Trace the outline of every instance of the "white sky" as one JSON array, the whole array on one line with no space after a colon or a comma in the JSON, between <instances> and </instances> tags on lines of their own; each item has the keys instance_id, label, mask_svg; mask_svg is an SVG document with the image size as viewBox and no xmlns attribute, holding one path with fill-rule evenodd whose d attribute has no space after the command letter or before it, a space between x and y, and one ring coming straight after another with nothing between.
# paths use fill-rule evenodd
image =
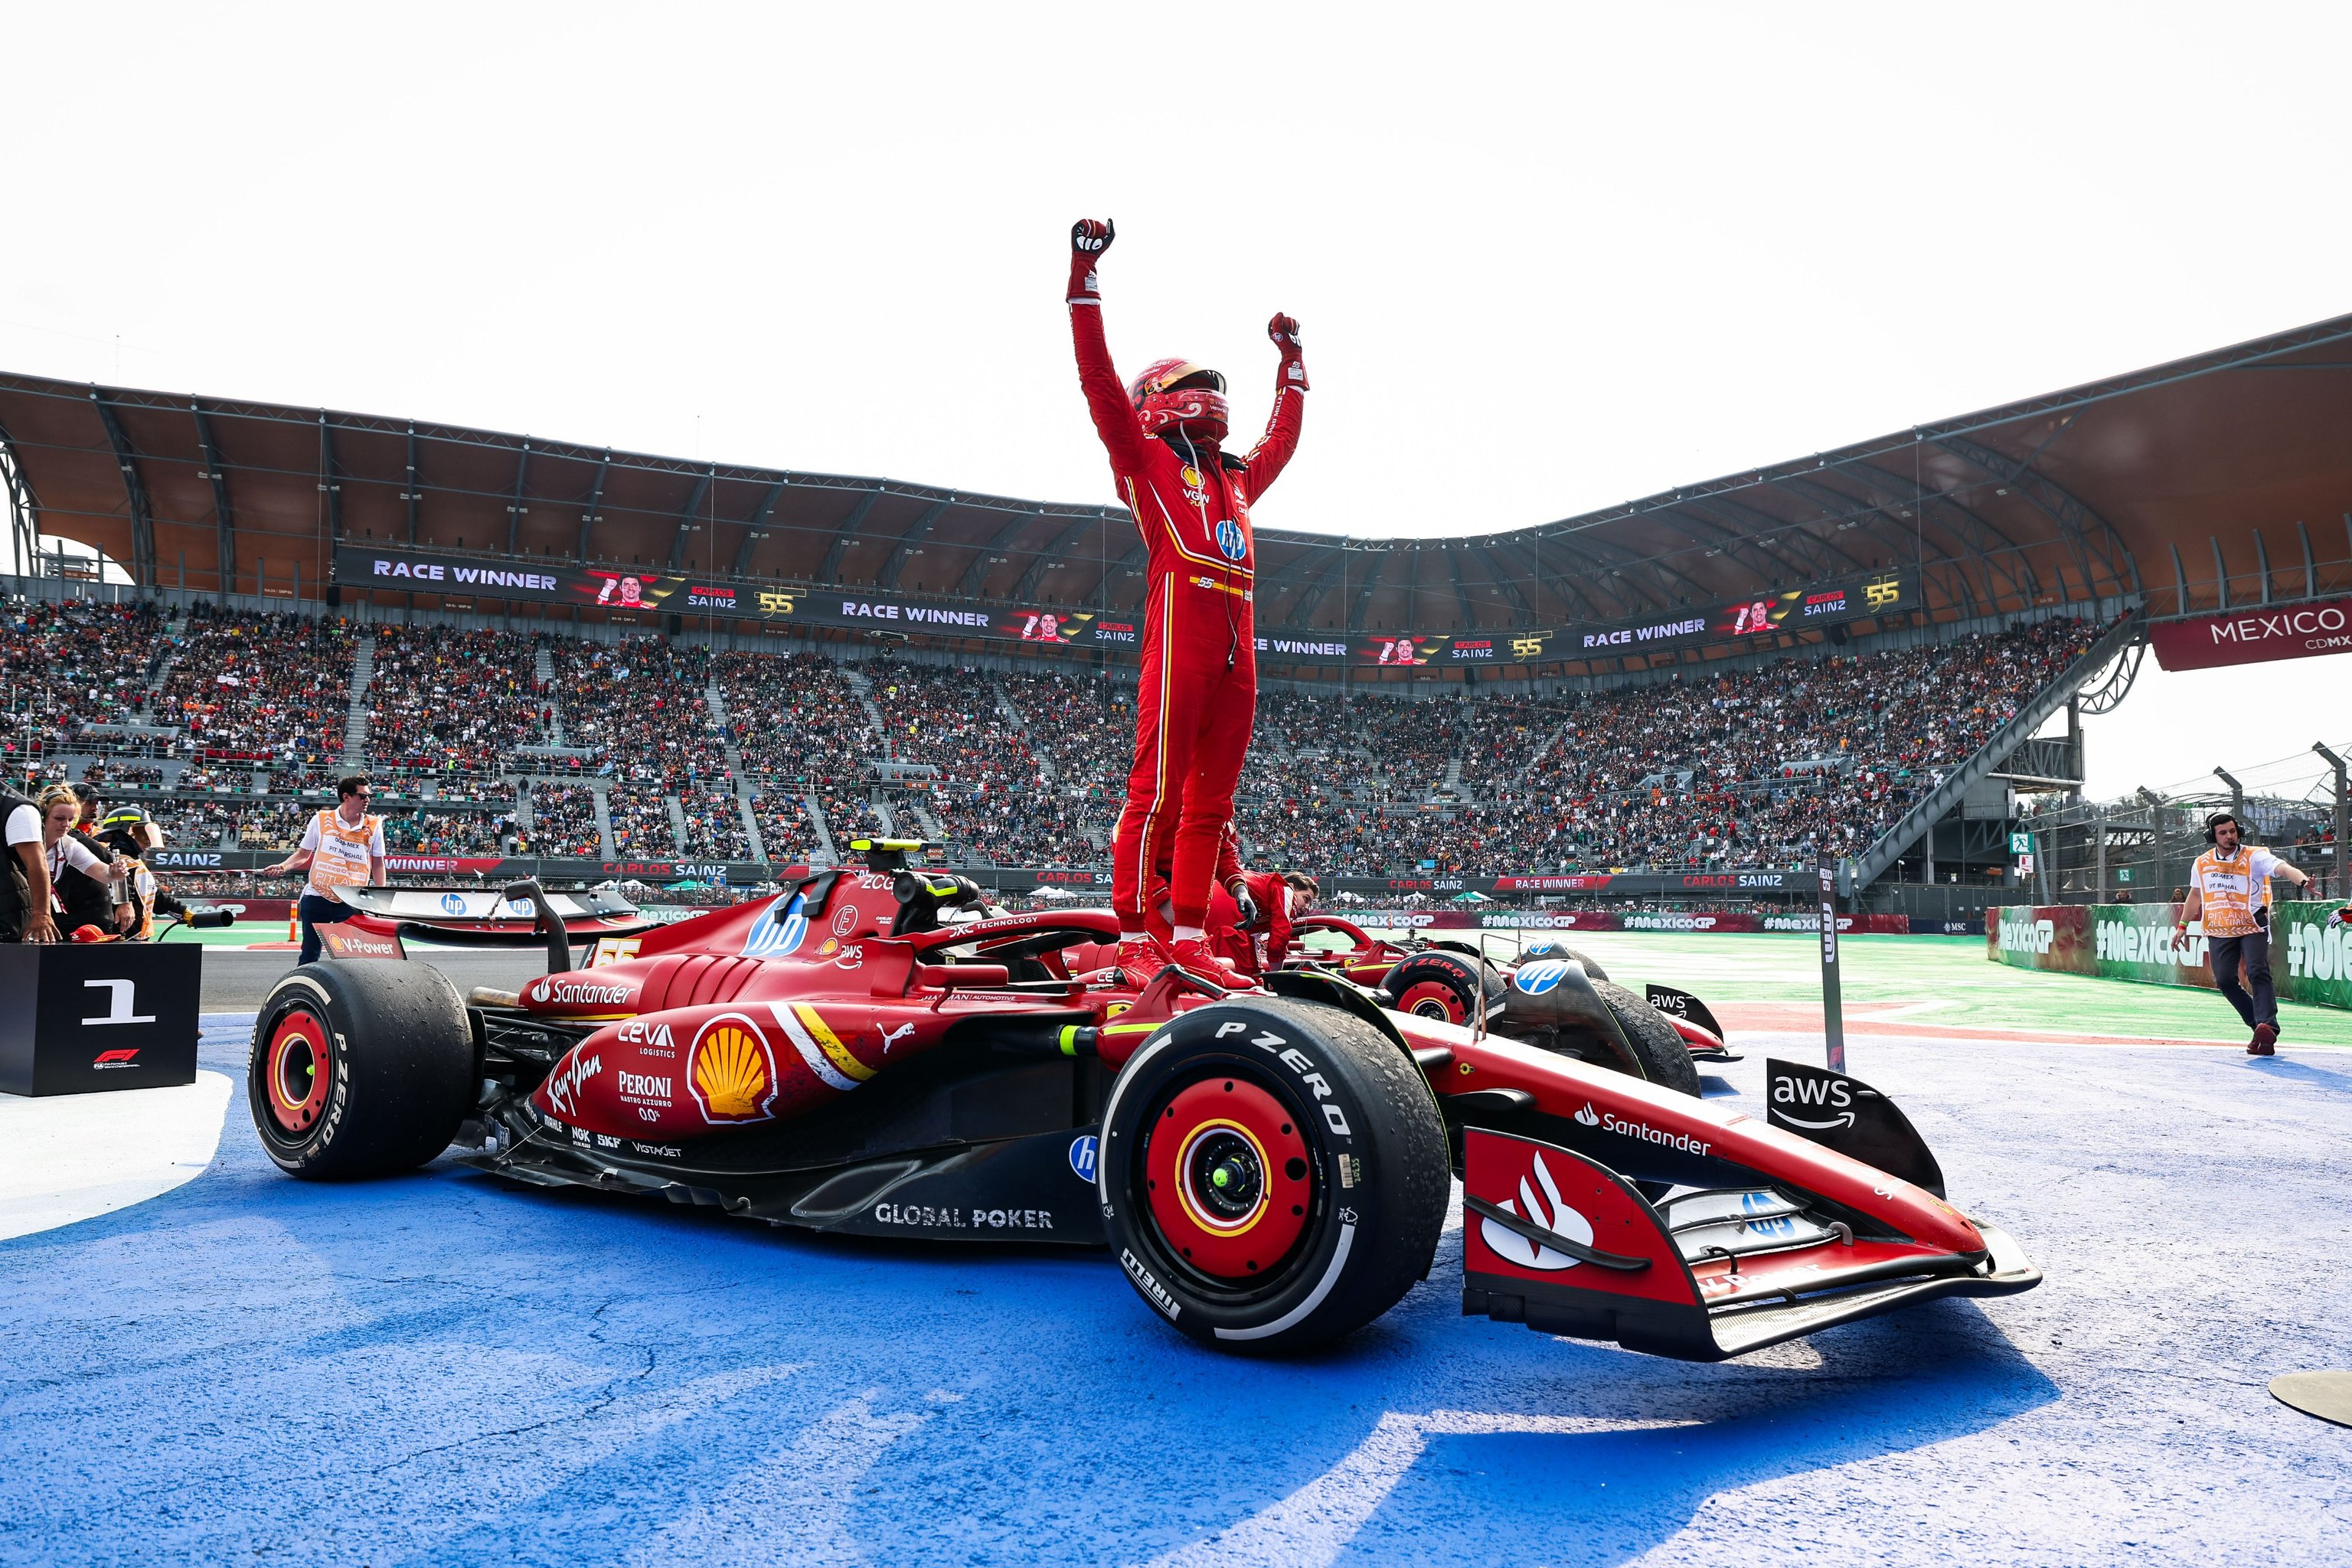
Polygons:
<instances>
[{"instance_id":1,"label":"white sky","mask_svg":"<svg viewBox=\"0 0 2352 1568\"><path fill-rule=\"evenodd\" d=\"M16 5L4 11L7 201L0 205L0 366L31 373L443 420L661 453L912 479L1056 500L1112 500L1076 386L1061 298L1070 220L1112 216L1121 237L1103 265L1108 328L1123 368L1174 353L1226 368L1244 429L1262 419L1274 362L1262 323L1277 308L1302 319L1314 390L1299 458L1258 515L1266 525L1396 536L1520 526L2341 313L2352 238L2342 79L2352 23L2346 7L2098 6L1185 7L81 7ZM2270 666L2263 683L2329 712L2337 658ZM2160 742L2152 686L2092 734L2143 722Z\"/></svg>"}]
</instances>

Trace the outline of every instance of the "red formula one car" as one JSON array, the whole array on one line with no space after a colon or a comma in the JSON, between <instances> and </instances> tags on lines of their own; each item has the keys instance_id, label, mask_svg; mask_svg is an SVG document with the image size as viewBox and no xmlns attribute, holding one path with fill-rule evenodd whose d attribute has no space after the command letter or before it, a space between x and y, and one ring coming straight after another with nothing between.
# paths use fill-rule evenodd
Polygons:
<instances>
[{"instance_id":1,"label":"red formula one car","mask_svg":"<svg viewBox=\"0 0 2352 1568\"><path fill-rule=\"evenodd\" d=\"M1480 1024L1496 1033L1555 1048L1611 1050L1613 1043L1591 1041L1575 1031L1563 1041L1551 1016L1555 1007L1539 1000L1558 984L1559 963L1573 961L1612 1007L1639 1019L1643 1001L1680 1039L1691 1062L1727 1063L1742 1059L1728 1050L1723 1029L1708 1007L1691 993L1651 983L1641 997L1611 983L1605 970L1590 957L1547 937L1528 946L1511 965L1499 967L1471 943L1442 940L1396 943L1374 938L1349 921L1331 915L1308 915L1293 921L1294 940L1300 950L1289 966L1328 970L1381 993L1389 1006L1421 1016L1469 1026ZM1696 1072L1669 1068L1644 1074L1696 1093ZM1655 1037L1658 1026L1643 1021L1630 1032ZM1587 1058L1634 1071L1632 1064L1603 1058Z\"/></svg>"},{"instance_id":2,"label":"red formula one car","mask_svg":"<svg viewBox=\"0 0 2352 1568\"><path fill-rule=\"evenodd\" d=\"M2021 1291L2040 1278L2008 1237L1945 1203L1936 1163L1895 1108L1853 1079L1776 1063L1773 1095L1806 1117L1778 1126L1569 1053L1377 1005L1363 990L1328 973L1275 973L1264 988L1225 993L1170 968L1139 988L1100 964L1118 931L1108 911L989 912L969 881L903 869L904 845L870 846L869 866L814 875L779 895L646 933L633 958L576 971L562 925L550 921L549 973L513 993L457 991L422 963L326 963L286 974L257 1014L249 1065L249 1104L264 1146L282 1169L307 1178L355 1178L414 1168L457 1143L466 1163L514 1182L656 1195L781 1226L944 1241L1016 1238L1109 1248L1147 1306L1205 1345L1269 1354L1325 1343L1381 1315L1431 1269L1455 1175L1465 1184L1465 1311L1683 1358L1716 1359L1928 1298ZM1609 1058L1643 1059L1623 1041L1627 1017L1564 959L1548 1002L1554 1040L1616 1036Z\"/></svg>"}]
</instances>

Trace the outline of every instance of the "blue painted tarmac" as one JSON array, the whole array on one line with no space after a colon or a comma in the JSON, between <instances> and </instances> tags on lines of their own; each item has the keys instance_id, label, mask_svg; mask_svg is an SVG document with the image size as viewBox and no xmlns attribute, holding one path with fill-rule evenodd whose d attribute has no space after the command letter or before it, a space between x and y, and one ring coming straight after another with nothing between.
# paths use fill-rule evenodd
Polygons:
<instances>
[{"instance_id":1,"label":"blue painted tarmac","mask_svg":"<svg viewBox=\"0 0 2352 1568\"><path fill-rule=\"evenodd\" d=\"M1434 1276L1384 1321L1315 1361L1271 1365L1204 1352L1160 1325L1102 1256L823 1241L642 1200L516 1190L445 1163L381 1184L320 1187L282 1178L262 1155L238 1094L212 1170L144 1205L0 1246L0 1562L336 1563L2338 1563L2352 1561L2352 1434L2286 1410L2263 1391L2277 1372L2352 1364L2339 1279L2351 1228L2352 1054L2309 1049L2262 1064L2226 1051L1869 1040L1855 1041L1853 1070L1898 1098L1943 1161L1957 1203L2011 1229L2049 1276L2039 1291L1988 1303L1946 1302L1714 1367L1679 1364L1458 1316L1459 1228L1449 1231ZM205 1066L241 1073L245 1019L208 1018ZM1757 1106L1766 1040L1716 1089Z\"/></svg>"}]
</instances>

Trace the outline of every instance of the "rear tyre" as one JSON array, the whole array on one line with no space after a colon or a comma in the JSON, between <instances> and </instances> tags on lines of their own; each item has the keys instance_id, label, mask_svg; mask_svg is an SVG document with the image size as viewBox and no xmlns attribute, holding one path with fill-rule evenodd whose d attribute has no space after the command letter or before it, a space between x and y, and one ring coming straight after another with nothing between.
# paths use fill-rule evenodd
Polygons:
<instances>
[{"instance_id":1,"label":"rear tyre","mask_svg":"<svg viewBox=\"0 0 2352 1568\"><path fill-rule=\"evenodd\" d=\"M1381 989L1394 1010L1466 1026L1475 1022L1482 987L1487 1012L1496 1010L1507 990L1500 973L1484 960L1446 950L1430 950L1412 954L1396 965L1381 982Z\"/></svg>"},{"instance_id":2,"label":"rear tyre","mask_svg":"<svg viewBox=\"0 0 2352 1568\"><path fill-rule=\"evenodd\" d=\"M248 1104L264 1149L281 1170L309 1180L362 1179L414 1169L446 1149L469 1109L477 1069L471 1031L458 994L441 972L417 963L330 962L302 966L278 981L257 1015L248 1062Z\"/></svg>"},{"instance_id":3,"label":"rear tyre","mask_svg":"<svg viewBox=\"0 0 2352 1568\"><path fill-rule=\"evenodd\" d=\"M1328 1006L1254 996L1202 1006L1160 1027L1125 1066L1106 1109L1097 1185L1112 1246L1138 1294L1182 1332L1220 1351L1268 1356L1302 1351L1339 1338L1388 1310L1429 1269L1446 1209L1450 1175L1444 1127L1430 1090L1412 1059L1372 1026Z\"/></svg>"}]
</instances>

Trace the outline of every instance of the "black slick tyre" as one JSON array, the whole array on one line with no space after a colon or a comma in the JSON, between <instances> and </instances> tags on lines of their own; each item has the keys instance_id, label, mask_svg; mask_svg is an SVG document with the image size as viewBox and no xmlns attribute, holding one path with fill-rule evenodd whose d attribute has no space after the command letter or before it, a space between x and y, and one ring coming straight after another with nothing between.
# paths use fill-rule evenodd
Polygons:
<instances>
[{"instance_id":1,"label":"black slick tyre","mask_svg":"<svg viewBox=\"0 0 2352 1568\"><path fill-rule=\"evenodd\" d=\"M1559 952L1560 955L1573 959L1583 967L1589 979L1597 984L1610 981L1607 971L1593 959L1580 951L1562 947Z\"/></svg>"},{"instance_id":2,"label":"black slick tyre","mask_svg":"<svg viewBox=\"0 0 2352 1568\"><path fill-rule=\"evenodd\" d=\"M308 1180L345 1180L387 1175L418 1167L446 1149L469 1109L476 1075L475 1049L464 1006L450 982L437 970L415 962L331 961L299 967L277 982L257 1014L247 1068L249 1108L265 1150L281 1170Z\"/></svg>"},{"instance_id":3,"label":"black slick tyre","mask_svg":"<svg viewBox=\"0 0 2352 1568\"><path fill-rule=\"evenodd\" d=\"M1474 1024L1478 1014L1482 989L1486 1010L1497 1009L1507 992L1501 975L1482 959L1447 950L1431 950L1411 954L1389 972L1381 987L1394 1010L1465 1026Z\"/></svg>"},{"instance_id":4,"label":"black slick tyre","mask_svg":"<svg viewBox=\"0 0 2352 1568\"><path fill-rule=\"evenodd\" d=\"M1202 1344L1232 1352L1274 1356L1333 1342L1388 1310L1428 1271L1446 1211L1450 1174L1444 1121L1414 1062L1375 1027L1338 1009L1293 1000L1249 996L1202 1006L1160 1027L1124 1066L1106 1106L1096 1183L1111 1246L1135 1289L1153 1310Z\"/></svg>"},{"instance_id":5,"label":"black slick tyre","mask_svg":"<svg viewBox=\"0 0 2352 1568\"><path fill-rule=\"evenodd\" d=\"M1595 979L1593 988L1609 1007L1642 1069L1639 1075L1661 1087L1696 1097L1701 1092L1696 1068L1691 1061L1689 1047L1648 1000L1618 984Z\"/></svg>"}]
</instances>

